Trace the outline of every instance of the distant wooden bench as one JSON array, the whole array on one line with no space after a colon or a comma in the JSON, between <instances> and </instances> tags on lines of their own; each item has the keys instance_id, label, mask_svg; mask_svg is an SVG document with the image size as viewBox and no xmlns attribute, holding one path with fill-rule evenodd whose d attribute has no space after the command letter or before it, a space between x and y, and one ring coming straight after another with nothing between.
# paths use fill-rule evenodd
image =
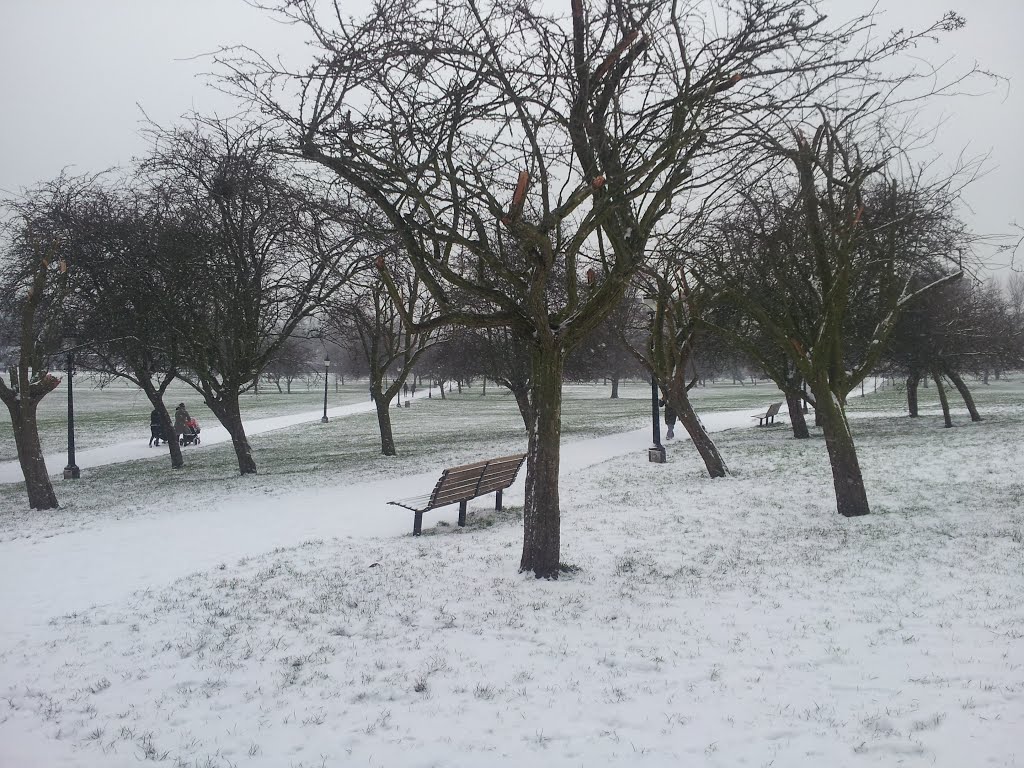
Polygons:
<instances>
[{"instance_id":1,"label":"distant wooden bench","mask_svg":"<svg viewBox=\"0 0 1024 768\"><path fill-rule=\"evenodd\" d=\"M773 423L774 423L774 419L783 404L782 402L780 402L771 404L766 413L761 415L756 415L751 417L759 420L758 427Z\"/></svg>"},{"instance_id":2,"label":"distant wooden bench","mask_svg":"<svg viewBox=\"0 0 1024 768\"><path fill-rule=\"evenodd\" d=\"M524 453L444 469L431 494L393 501L387 503L409 509L415 513L413 535L421 535L422 516L425 512L458 502L460 506L458 522L459 526L466 526L467 501L492 492L496 493L496 510L502 510L502 491L513 483L526 456Z\"/></svg>"}]
</instances>

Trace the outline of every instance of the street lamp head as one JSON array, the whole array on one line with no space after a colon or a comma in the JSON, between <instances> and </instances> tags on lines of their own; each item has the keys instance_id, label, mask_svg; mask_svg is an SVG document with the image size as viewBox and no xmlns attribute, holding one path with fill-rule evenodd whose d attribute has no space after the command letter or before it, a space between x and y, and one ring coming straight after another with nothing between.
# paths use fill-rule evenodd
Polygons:
<instances>
[{"instance_id":1,"label":"street lamp head","mask_svg":"<svg viewBox=\"0 0 1024 768\"><path fill-rule=\"evenodd\" d=\"M325 368L328 368L330 365L329 355L325 355L323 363Z\"/></svg>"}]
</instances>

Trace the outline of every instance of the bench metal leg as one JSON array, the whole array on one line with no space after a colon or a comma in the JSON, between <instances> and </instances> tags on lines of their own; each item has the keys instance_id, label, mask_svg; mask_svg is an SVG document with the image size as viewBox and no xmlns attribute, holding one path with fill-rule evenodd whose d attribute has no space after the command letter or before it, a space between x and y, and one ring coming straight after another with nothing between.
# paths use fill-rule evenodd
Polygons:
<instances>
[{"instance_id":1,"label":"bench metal leg","mask_svg":"<svg viewBox=\"0 0 1024 768\"><path fill-rule=\"evenodd\" d=\"M502 490L499 489L496 493L496 502L495 511L502 511Z\"/></svg>"},{"instance_id":2,"label":"bench metal leg","mask_svg":"<svg viewBox=\"0 0 1024 768\"><path fill-rule=\"evenodd\" d=\"M422 521L423 512L417 511L415 513L413 533L414 536L418 536L421 535L421 531Z\"/></svg>"},{"instance_id":3,"label":"bench metal leg","mask_svg":"<svg viewBox=\"0 0 1024 768\"><path fill-rule=\"evenodd\" d=\"M466 523L467 507L468 501L464 500L460 502L458 525L461 527L465 527Z\"/></svg>"}]
</instances>

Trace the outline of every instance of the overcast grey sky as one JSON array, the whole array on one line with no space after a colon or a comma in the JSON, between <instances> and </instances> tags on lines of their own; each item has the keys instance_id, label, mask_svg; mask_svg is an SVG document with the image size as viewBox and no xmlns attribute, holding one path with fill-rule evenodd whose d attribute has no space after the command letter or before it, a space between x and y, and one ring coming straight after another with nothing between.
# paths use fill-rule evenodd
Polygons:
<instances>
[{"instance_id":1,"label":"overcast grey sky","mask_svg":"<svg viewBox=\"0 0 1024 768\"><path fill-rule=\"evenodd\" d=\"M201 74L211 68L210 61L197 57L222 45L245 43L266 52L283 52L288 60L301 60L304 51L298 29L279 24L239 0L0 0L0 166L0 192L12 193L58 174L64 167L80 173L126 164L146 150L140 131L143 111L164 126L189 110L230 114L238 109L229 98L209 88ZM952 8L967 17L967 28L946 37L941 45L921 50L932 61L955 56L954 65L967 67L974 62L1011 79L982 97L949 99L940 107L948 118L941 128L937 146L951 163L964 147L971 156L990 152L989 173L973 185L966 196L973 212L967 215L977 232L1007 232L1011 221L1024 222L1024 42L1024 0L878 0L884 28L917 27ZM873 5L866 0L825 0L824 7L840 19ZM366 0L340 0L355 13Z\"/></svg>"}]
</instances>

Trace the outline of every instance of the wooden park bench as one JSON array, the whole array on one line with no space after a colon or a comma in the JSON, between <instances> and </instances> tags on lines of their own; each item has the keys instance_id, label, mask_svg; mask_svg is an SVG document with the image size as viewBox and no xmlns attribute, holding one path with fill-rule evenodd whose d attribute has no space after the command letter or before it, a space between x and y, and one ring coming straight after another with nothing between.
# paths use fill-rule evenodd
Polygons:
<instances>
[{"instance_id":1,"label":"wooden park bench","mask_svg":"<svg viewBox=\"0 0 1024 768\"><path fill-rule=\"evenodd\" d=\"M770 405L770 406L765 414L752 416L752 418L755 418L759 420L758 427L773 423L774 423L774 419L783 404L781 401Z\"/></svg>"},{"instance_id":2,"label":"wooden park bench","mask_svg":"<svg viewBox=\"0 0 1024 768\"><path fill-rule=\"evenodd\" d=\"M413 535L421 535L422 516L425 512L458 502L460 506L458 522L459 526L466 526L467 501L492 492L496 493L496 510L502 510L502 491L513 483L526 456L524 453L444 469L431 494L393 501L387 503L409 509L415 513Z\"/></svg>"}]
</instances>

